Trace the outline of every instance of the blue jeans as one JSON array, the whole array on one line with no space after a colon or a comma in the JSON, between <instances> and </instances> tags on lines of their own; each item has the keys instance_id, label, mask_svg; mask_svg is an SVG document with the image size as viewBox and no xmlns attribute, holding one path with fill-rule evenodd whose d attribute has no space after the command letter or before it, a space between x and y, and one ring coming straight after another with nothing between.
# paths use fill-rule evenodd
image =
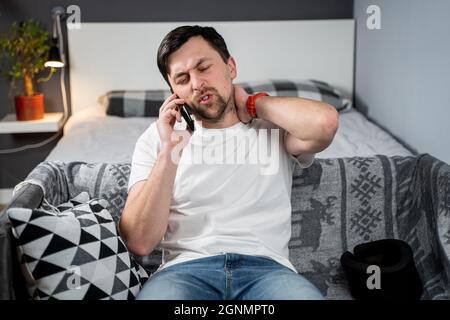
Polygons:
<instances>
[{"instance_id":1,"label":"blue jeans","mask_svg":"<svg viewBox=\"0 0 450 320\"><path fill-rule=\"evenodd\" d=\"M178 263L156 272L147 280L136 299L141 300L241 300L318 300L324 298L319 290L301 275L271 259L267 258L233 253L224 253L224 254Z\"/></svg>"}]
</instances>

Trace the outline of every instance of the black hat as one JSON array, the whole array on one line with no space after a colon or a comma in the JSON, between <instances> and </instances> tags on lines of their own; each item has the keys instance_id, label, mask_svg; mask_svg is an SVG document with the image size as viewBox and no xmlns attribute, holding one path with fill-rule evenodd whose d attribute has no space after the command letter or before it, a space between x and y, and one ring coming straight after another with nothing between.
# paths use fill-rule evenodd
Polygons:
<instances>
[{"instance_id":1,"label":"black hat","mask_svg":"<svg viewBox=\"0 0 450 320\"><path fill-rule=\"evenodd\" d=\"M354 249L354 254L348 251L342 254L340 261L347 278L352 296L356 299L387 300L401 299L416 300L420 299L423 290L423 286L415 265L411 247L406 242L395 239L385 239L357 245Z\"/></svg>"}]
</instances>

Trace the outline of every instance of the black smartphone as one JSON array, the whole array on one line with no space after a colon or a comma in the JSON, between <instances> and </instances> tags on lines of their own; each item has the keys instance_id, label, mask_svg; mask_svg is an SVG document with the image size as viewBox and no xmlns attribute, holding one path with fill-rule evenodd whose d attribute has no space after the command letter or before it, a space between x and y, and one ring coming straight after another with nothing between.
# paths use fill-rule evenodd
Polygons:
<instances>
[{"instance_id":1,"label":"black smartphone","mask_svg":"<svg viewBox=\"0 0 450 320\"><path fill-rule=\"evenodd\" d=\"M185 104L183 104L180 108L179 106L180 113L182 117L183 117L187 124L187 125L191 132L193 132L195 128L193 119L192 118L189 113L189 107ZM177 98L179 98L178 95Z\"/></svg>"}]
</instances>

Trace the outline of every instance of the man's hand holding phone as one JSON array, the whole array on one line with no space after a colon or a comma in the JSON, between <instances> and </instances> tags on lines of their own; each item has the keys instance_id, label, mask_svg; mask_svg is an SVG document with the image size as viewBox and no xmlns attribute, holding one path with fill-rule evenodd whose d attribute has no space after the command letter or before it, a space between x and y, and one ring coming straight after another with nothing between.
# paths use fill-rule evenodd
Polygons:
<instances>
[{"instance_id":1,"label":"man's hand holding phone","mask_svg":"<svg viewBox=\"0 0 450 320\"><path fill-rule=\"evenodd\" d=\"M178 98L176 94L173 94L167 98L162 105L159 110L159 117L156 123L157 129L160 137L161 143L161 149L166 149L171 152L176 148L180 150L186 146L188 142L191 135L189 131L185 130L174 130L175 121L181 122L181 115L179 111L181 105L185 104L185 100ZM177 146L180 142L180 144L177 148Z\"/></svg>"}]
</instances>

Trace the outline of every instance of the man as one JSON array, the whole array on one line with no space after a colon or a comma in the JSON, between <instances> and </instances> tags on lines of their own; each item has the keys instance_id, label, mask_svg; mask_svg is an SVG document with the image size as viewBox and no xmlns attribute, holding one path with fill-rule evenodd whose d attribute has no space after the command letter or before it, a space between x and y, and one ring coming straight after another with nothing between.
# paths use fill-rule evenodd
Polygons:
<instances>
[{"instance_id":1,"label":"man","mask_svg":"<svg viewBox=\"0 0 450 320\"><path fill-rule=\"evenodd\" d=\"M158 244L163 250L163 263L144 285L137 299L322 299L322 295L314 286L298 273L288 259L288 243L291 233L291 206L290 199L293 170L296 162L303 168L311 165L315 154L330 145L338 126L338 114L333 107L321 102L292 97L251 96L233 82L237 75L236 63L229 53L222 37L212 27L184 26L173 30L163 39L158 51L158 67L173 93L161 106L158 120L149 127L138 140L133 157L129 185L129 193L120 224L121 233L130 251L138 255L148 255ZM195 131L177 130L182 121L179 110L182 104L187 104L195 119ZM255 154L260 155L267 144L271 145L271 156L255 162ZM215 160L201 158L207 155Z\"/></svg>"}]
</instances>

